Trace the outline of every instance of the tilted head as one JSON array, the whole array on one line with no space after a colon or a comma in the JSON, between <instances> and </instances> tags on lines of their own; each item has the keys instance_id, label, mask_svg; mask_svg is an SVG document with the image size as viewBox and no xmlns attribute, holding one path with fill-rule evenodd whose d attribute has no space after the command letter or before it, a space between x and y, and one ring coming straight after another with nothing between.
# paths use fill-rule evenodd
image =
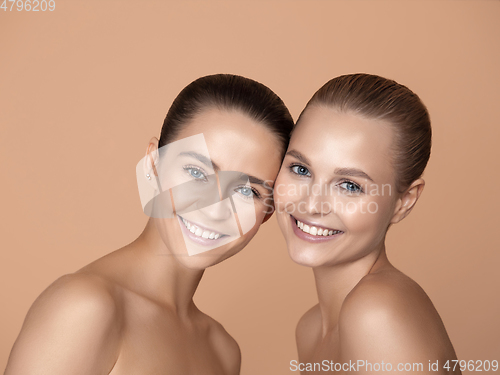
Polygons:
<instances>
[{"instance_id":1,"label":"tilted head","mask_svg":"<svg viewBox=\"0 0 500 375\"><path fill-rule=\"evenodd\" d=\"M197 79L182 90L173 103L166 116L159 140L154 138L150 141L145 159L146 175L155 177L147 182L151 189L156 189L154 205L143 204L146 213L153 217L157 228L168 250L176 259L189 268L201 269L219 262L235 254L243 248L256 233L261 223L268 219L272 212L272 188L293 128L293 119L281 99L267 87L253 80L239 76L226 74L218 74Z\"/></svg>"}]
</instances>

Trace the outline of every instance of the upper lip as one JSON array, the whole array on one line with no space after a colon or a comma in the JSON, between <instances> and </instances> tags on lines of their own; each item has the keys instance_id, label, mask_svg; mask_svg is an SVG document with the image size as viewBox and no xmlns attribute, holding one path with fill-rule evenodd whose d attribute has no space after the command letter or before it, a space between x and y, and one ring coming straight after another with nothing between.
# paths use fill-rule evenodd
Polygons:
<instances>
[{"instance_id":1,"label":"upper lip","mask_svg":"<svg viewBox=\"0 0 500 375\"><path fill-rule=\"evenodd\" d=\"M339 231L344 232L339 229L331 228L321 224L315 223L298 218L292 215L289 215L293 217L292 218L301 222L308 225L310 227L315 226L313 227L320 228L336 231Z\"/></svg>"},{"instance_id":2,"label":"upper lip","mask_svg":"<svg viewBox=\"0 0 500 375\"><path fill-rule=\"evenodd\" d=\"M182 216L178 215L181 220L183 219L196 226L204 231L206 230L207 231L214 232L219 234L222 236L228 236L228 235L223 233L223 232L217 230L211 229L205 226L200 225L197 223L189 219L183 218Z\"/></svg>"}]
</instances>

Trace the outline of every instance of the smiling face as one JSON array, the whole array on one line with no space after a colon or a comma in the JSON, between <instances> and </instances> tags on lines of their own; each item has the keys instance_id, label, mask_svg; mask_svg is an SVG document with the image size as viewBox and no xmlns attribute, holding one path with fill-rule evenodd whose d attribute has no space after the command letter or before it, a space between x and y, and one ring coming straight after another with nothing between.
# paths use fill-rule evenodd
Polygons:
<instances>
[{"instance_id":1,"label":"smiling face","mask_svg":"<svg viewBox=\"0 0 500 375\"><path fill-rule=\"evenodd\" d=\"M299 264L315 267L353 261L367 255L380 247L383 243L387 229L393 218L398 199L395 188L395 175L391 158L392 154L391 147L394 135L390 124L350 113L342 113L326 106L312 105L304 112L293 133L290 144L275 185L274 197L278 222L285 237L291 258Z\"/></svg>"},{"instance_id":2,"label":"smiling face","mask_svg":"<svg viewBox=\"0 0 500 375\"><path fill-rule=\"evenodd\" d=\"M174 255L180 263L189 268L202 269L219 262L239 252L254 236L272 205L270 198L271 191L266 186L272 186L280 167L282 147L270 130L239 111L227 111L212 108L205 110L185 125L178 135L176 141L167 146L165 154L159 158L158 171L162 192L156 206L163 204L162 209L174 213L170 215L153 215L156 226L170 254Z\"/></svg>"}]
</instances>

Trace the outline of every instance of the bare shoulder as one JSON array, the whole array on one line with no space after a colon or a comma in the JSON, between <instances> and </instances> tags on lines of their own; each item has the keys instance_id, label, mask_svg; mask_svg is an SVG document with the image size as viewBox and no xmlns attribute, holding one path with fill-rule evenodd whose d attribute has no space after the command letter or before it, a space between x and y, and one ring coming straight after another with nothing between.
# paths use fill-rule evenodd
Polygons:
<instances>
[{"instance_id":1,"label":"bare shoulder","mask_svg":"<svg viewBox=\"0 0 500 375\"><path fill-rule=\"evenodd\" d=\"M296 331L296 336L302 336L310 332L312 327L316 325L321 317L320 309L319 308L319 304L316 304L304 313L304 314L299 320L297 324Z\"/></svg>"},{"instance_id":2,"label":"bare shoulder","mask_svg":"<svg viewBox=\"0 0 500 375\"><path fill-rule=\"evenodd\" d=\"M6 371L7 375L26 373L43 372L55 374L70 373L76 368L80 368L82 374L101 373L106 369L111 369L117 354L120 319L116 301L107 282L98 276L86 274L68 274L59 278L45 289L29 309L19 335L12 349Z\"/></svg>"},{"instance_id":3,"label":"bare shoulder","mask_svg":"<svg viewBox=\"0 0 500 375\"><path fill-rule=\"evenodd\" d=\"M241 365L241 353L239 345L236 341L226 330L221 324L214 319L203 313L202 313L209 327L209 336L212 343L221 360L222 363L228 374L239 374Z\"/></svg>"},{"instance_id":4,"label":"bare shoulder","mask_svg":"<svg viewBox=\"0 0 500 375\"><path fill-rule=\"evenodd\" d=\"M117 313L117 303L113 295L111 287L107 281L95 275L78 273L62 276L49 285L34 302L27 314L25 325L31 325L40 320L53 320L53 317L74 316L81 319L95 320L96 325L99 322L114 321ZM58 322L58 326L62 323L63 322Z\"/></svg>"},{"instance_id":5,"label":"bare shoulder","mask_svg":"<svg viewBox=\"0 0 500 375\"><path fill-rule=\"evenodd\" d=\"M319 307L319 304L316 304L307 311L304 314L299 320L296 327L296 337L298 345L301 345L302 342L307 342L315 338L321 329L321 315Z\"/></svg>"},{"instance_id":6,"label":"bare shoulder","mask_svg":"<svg viewBox=\"0 0 500 375\"><path fill-rule=\"evenodd\" d=\"M364 358L381 359L383 353L393 353L393 359L401 362L407 360L421 360L426 362L433 359L456 359L454 351L443 324L435 308L427 295L417 283L396 269L392 269L368 275L364 277L346 298L340 312L339 323L342 351L349 356L355 356L364 355Z\"/></svg>"},{"instance_id":7,"label":"bare shoulder","mask_svg":"<svg viewBox=\"0 0 500 375\"><path fill-rule=\"evenodd\" d=\"M421 316L422 313L431 313L435 312L434 306L425 292L416 282L396 269L394 269L366 275L347 296L342 307L341 313L344 317L343 321L349 323L349 317L357 319L363 317L378 315L396 318L396 319L404 313L406 321L415 315Z\"/></svg>"},{"instance_id":8,"label":"bare shoulder","mask_svg":"<svg viewBox=\"0 0 500 375\"><path fill-rule=\"evenodd\" d=\"M298 321L295 332L297 348L299 357L299 360L309 357L314 349L314 344L321 335L321 314L319 304L316 304L307 311L304 314Z\"/></svg>"}]
</instances>

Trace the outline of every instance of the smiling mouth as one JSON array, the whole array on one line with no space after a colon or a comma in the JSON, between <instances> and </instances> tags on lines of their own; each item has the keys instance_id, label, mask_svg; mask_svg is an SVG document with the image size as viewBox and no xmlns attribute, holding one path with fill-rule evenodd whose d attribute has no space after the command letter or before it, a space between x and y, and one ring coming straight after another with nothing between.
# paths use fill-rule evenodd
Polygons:
<instances>
[{"instance_id":1,"label":"smiling mouth","mask_svg":"<svg viewBox=\"0 0 500 375\"><path fill-rule=\"evenodd\" d=\"M316 226L306 224L294 218L293 218L298 229L299 229L303 232L313 236L324 237L334 236L334 235L338 234L343 233L342 231L333 229Z\"/></svg>"},{"instance_id":2,"label":"smiling mouth","mask_svg":"<svg viewBox=\"0 0 500 375\"><path fill-rule=\"evenodd\" d=\"M222 237L227 237L228 235L202 228L198 225L192 223L178 215L181 220L185 226L194 236L206 239L215 240L216 240Z\"/></svg>"}]
</instances>

